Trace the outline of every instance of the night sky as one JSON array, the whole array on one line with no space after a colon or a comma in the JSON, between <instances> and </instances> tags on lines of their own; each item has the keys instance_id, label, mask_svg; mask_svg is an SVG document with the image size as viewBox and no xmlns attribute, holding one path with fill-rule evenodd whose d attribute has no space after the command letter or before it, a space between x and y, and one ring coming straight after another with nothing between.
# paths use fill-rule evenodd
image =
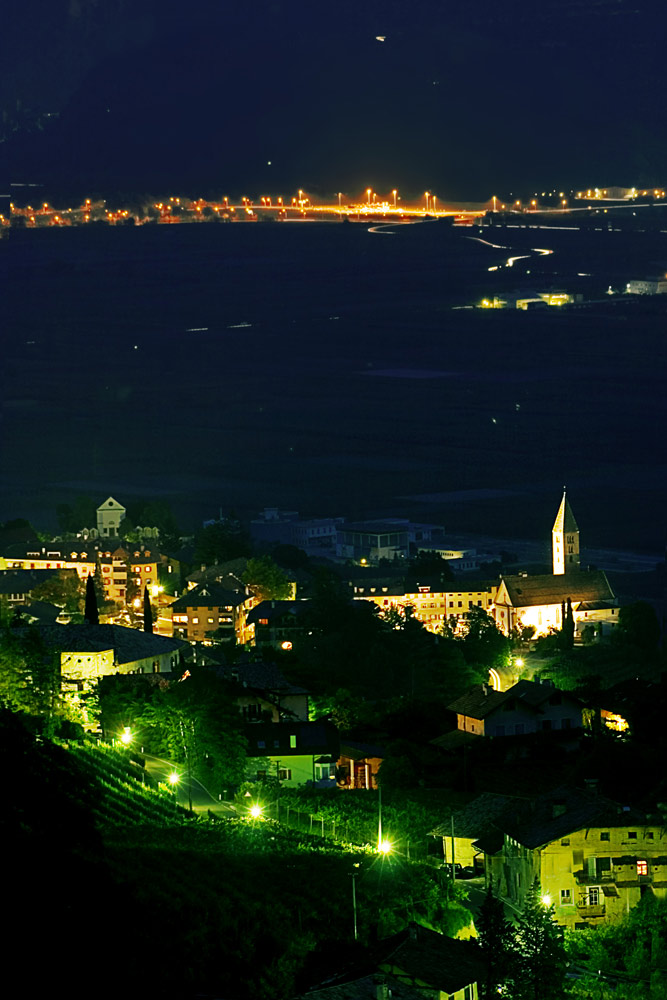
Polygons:
<instances>
[{"instance_id":1,"label":"night sky","mask_svg":"<svg viewBox=\"0 0 667 1000\"><path fill-rule=\"evenodd\" d=\"M303 188L324 196L340 190L354 194L371 185L380 192L398 186L407 198L428 188L444 199L488 199L491 195L569 186L664 184L667 129L661 110L665 83L664 41L667 18L663 4L649 0L475 0L460 4L438 0L306 3L301 0L29 0L13 3L4 18L0 104L4 110L7 159L12 179L72 189L156 191L173 185L188 194L208 190L248 196ZM60 113L37 128L31 120L43 112Z\"/></svg>"}]
</instances>

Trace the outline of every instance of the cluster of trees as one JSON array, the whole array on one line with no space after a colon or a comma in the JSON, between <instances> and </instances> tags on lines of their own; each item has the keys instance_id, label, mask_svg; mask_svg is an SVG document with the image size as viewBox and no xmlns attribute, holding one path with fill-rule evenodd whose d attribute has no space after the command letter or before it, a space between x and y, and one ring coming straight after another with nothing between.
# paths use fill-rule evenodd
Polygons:
<instances>
[{"instance_id":1,"label":"cluster of trees","mask_svg":"<svg viewBox=\"0 0 667 1000\"><path fill-rule=\"evenodd\" d=\"M480 987L480 993L484 1000L490 1000L501 994L509 1000L560 1000L564 992L563 986L566 968L566 955L563 932L554 919L554 907L543 901L537 879L527 894L522 913L515 926L506 919L503 902L493 893L493 887L489 885L477 922L480 943L486 962L486 980Z\"/></svg>"},{"instance_id":2,"label":"cluster of trees","mask_svg":"<svg viewBox=\"0 0 667 1000\"><path fill-rule=\"evenodd\" d=\"M175 761L201 782L215 795L239 785L243 779L246 762L247 742L243 734L242 718L234 701L231 687L205 668L193 666L177 682L151 676L106 677L101 679L98 688L101 721L104 732L108 734L118 733L126 726L130 727L145 750Z\"/></svg>"}]
</instances>

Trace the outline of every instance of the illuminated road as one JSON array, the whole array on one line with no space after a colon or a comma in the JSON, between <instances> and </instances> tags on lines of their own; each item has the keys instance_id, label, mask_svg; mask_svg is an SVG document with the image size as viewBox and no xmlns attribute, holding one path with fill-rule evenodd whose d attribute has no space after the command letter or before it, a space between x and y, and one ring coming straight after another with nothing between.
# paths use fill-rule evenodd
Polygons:
<instances>
[{"instance_id":1,"label":"illuminated road","mask_svg":"<svg viewBox=\"0 0 667 1000\"><path fill-rule=\"evenodd\" d=\"M236 815L236 810L231 803L217 800L198 779L193 776L188 777L187 768L168 760L149 754L143 754L146 761L146 770L160 783L170 785L169 776L173 773L179 774L179 780L175 788L176 799L181 806L188 809L191 803L194 812L213 812L223 816L232 817Z\"/></svg>"}]
</instances>

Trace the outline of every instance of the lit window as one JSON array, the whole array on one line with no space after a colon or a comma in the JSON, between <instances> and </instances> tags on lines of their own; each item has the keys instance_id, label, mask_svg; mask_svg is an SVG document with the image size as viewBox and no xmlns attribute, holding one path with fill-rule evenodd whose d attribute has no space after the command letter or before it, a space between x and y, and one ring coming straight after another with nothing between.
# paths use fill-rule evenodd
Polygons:
<instances>
[{"instance_id":1,"label":"lit window","mask_svg":"<svg viewBox=\"0 0 667 1000\"><path fill-rule=\"evenodd\" d=\"M637 876L648 876L648 865L646 860L637 860L636 866L637 868Z\"/></svg>"},{"instance_id":2,"label":"lit window","mask_svg":"<svg viewBox=\"0 0 667 1000\"><path fill-rule=\"evenodd\" d=\"M214 623L214 619L211 617L210 617L207 619L208 623Z\"/></svg>"},{"instance_id":3,"label":"lit window","mask_svg":"<svg viewBox=\"0 0 667 1000\"><path fill-rule=\"evenodd\" d=\"M297 742L297 738L295 734L291 734L290 737L290 748L296 748Z\"/></svg>"},{"instance_id":4,"label":"lit window","mask_svg":"<svg viewBox=\"0 0 667 1000\"><path fill-rule=\"evenodd\" d=\"M268 625L268 619L259 619L259 624L264 625Z\"/></svg>"},{"instance_id":5,"label":"lit window","mask_svg":"<svg viewBox=\"0 0 667 1000\"><path fill-rule=\"evenodd\" d=\"M560 905L569 905L572 900L571 893L571 889L560 889Z\"/></svg>"},{"instance_id":6,"label":"lit window","mask_svg":"<svg viewBox=\"0 0 667 1000\"><path fill-rule=\"evenodd\" d=\"M192 617L191 622L194 624L198 624L199 622L199 618L197 617Z\"/></svg>"},{"instance_id":7,"label":"lit window","mask_svg":"<svg viewBox=\"0 0 667 1000\"><path fill-rule=\"evenodd\" d=\"M282 768L279 771L278 776L281 781L287 780L291 780L292 776L292 769Z\"/></svg>"}]
</instances>

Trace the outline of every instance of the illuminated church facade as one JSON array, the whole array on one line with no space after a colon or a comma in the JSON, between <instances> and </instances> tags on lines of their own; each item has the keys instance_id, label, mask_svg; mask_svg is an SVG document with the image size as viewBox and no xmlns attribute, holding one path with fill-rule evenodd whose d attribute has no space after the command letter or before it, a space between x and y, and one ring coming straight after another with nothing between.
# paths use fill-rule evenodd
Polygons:
<instances>
[{"instance_id":1,"label":"illuminated church facade","mask_svg":"<svg viewBox=\"0 0 667 1000\"><path fill-rule=\"evenodd\" d=\"M533 575L523 574L502 577L495 599L494 611L497 624L508 635L516 628L534 627L536 636L547 635L551 629L562 629L564 609L571 603L576 630L580 633L586 624L592 624L596 632L616 625L618 613L615 597L605 573L600 570L582 570L580 562L580 532L565 491L552 529L552 549L553 573Z\"/></svg>"}]
</instances>

